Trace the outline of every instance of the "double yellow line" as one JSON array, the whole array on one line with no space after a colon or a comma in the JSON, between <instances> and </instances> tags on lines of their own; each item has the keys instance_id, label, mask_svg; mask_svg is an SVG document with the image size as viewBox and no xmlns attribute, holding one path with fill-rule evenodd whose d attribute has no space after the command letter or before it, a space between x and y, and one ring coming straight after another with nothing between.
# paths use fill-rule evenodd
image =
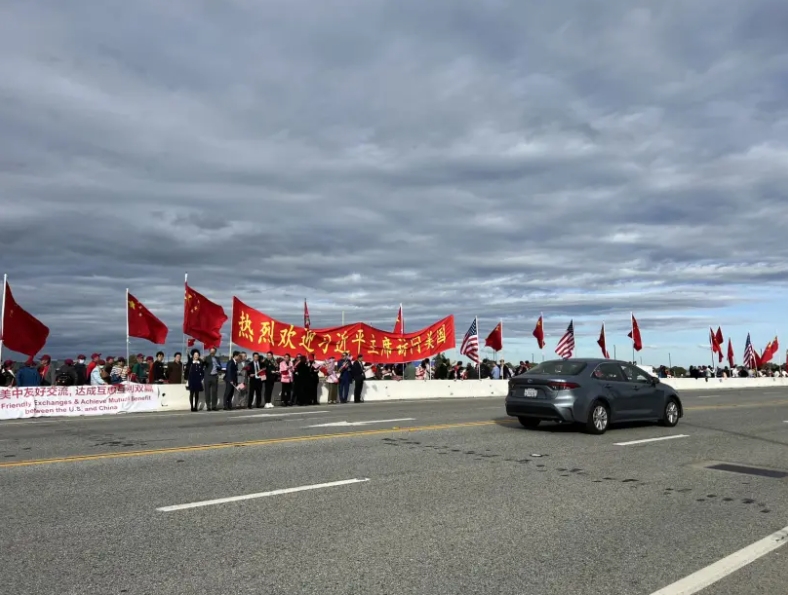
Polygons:
<instances>
[{"instance_id":1,"label":"double yellow line","mask_svg":"<svg viewBox=\"0 0 788 595\"><path fill-rule=\"evenodd\" d=\"M166 448L151 450L142 450L84 455L1 463L0 468L9 468L64 463L89 461L165 454L184 453L239 447L273 445L314 441L343 438L352 438L397 433L486 426L509 422L505 421L488 420L487 421L408 427L400 427L349 432L300 436L211 444Z\"/></svg>"},{"instance_id":2,"label":"double yellow line","mask_svg":"<svg viewBox=\"0 0 788 595\"><path fill-rule=\"evenodd\" d=\"M291 443L299 443L344 438L353 438L398 433L445 430L496 425L506 425L517 422L506 420L487 420L483 421L408 427L399 427L348 432L298 436L245 441L166 448L151 450L143 450L94 454L0 463L0 469L77 462L124 458L214 450L238 447L275 445ZM685 407L685 412L753 408L788 405L788 399L761 402Z\"/></svg>"}]
</instances>

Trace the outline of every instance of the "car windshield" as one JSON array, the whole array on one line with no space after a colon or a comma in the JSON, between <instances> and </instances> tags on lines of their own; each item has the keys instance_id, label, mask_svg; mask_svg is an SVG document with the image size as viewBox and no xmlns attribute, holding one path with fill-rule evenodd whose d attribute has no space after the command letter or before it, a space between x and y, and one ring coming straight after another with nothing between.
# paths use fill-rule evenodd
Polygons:
<instances>
[{"instance_id":1,"label":"car windshield","mask_svg":"<svg viewBox=\"0 0 788 595\"><path fill-rule=\"evenodd\" d=\"M577 375L586 367L586 363L573 361L557 361L544 362L527 371L525 375L539 375L562 376L573 376Z\"/></svg>"}]
</instances>

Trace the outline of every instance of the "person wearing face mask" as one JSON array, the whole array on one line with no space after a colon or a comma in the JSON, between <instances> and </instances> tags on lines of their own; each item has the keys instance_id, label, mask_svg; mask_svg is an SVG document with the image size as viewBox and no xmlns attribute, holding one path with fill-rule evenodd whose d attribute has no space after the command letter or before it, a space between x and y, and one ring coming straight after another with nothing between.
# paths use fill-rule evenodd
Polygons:
<instances>
[{"instance_id":1,"label":"person wearing face mask","mask_svg":"<svg viewBox=\"0 0 788 595\"><path fill-rule=\"evenodd\" d=\"M200 358L200 354L199 350L195 349L191 353L191 358L187 365L186 371L187 383L187 387L189 391L189 396L191 411L195 412L199 411L200 394L203 390L203 386L205 371L203 364Z\"/></svg>"},{"instance_id":2,"label":"person wearing face mask","mask_svg":"<svg viewBox=\"0 0 788 595\"><path fill-rule=\"evenodd\" d=\"M82 354L77 356L77 360L74 364L73 367L76 374L76 385L86 385L88 382L88 378L86 360L86 356Z\"/></svg>"}]
</instances>

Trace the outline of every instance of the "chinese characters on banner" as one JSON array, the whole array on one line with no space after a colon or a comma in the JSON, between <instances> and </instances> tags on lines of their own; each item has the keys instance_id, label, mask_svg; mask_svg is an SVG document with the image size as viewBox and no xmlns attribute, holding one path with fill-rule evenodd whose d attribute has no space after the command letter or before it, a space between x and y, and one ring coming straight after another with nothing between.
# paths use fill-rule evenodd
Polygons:
<instances>
[{"instance_id":1,"label":"chinese characters on banner","mask_svg":"<svg viewBox=\"0 0 788 595\"><path fill-rule=\"evenodd\" d=\"M346 350L355 357L360 353L368 363L402 363L428 358L455 347L454 319L451 315L422 330L405 334L383 331L362 323L322 329L307 329L275 320L234 298L232 328L232 343L245 349L262 353L270 351L279 356L289 353L293 356L299 353L312 354L320 361L332 356L339 357Z\"/></svg>"},{"instance_id":2,"label":"chinese characters on banner","mask_svg":"<svg viewBox=\"0 0 788 595\"><path fill-rule=\"evenodd\" d=\"M0 388L0 419L19 419L35 417L101 415L134 412L155 411L160 408L160 386L126 383L117 385L83 386L58 386L23 388Z\"/></svg>"}]
</instances>

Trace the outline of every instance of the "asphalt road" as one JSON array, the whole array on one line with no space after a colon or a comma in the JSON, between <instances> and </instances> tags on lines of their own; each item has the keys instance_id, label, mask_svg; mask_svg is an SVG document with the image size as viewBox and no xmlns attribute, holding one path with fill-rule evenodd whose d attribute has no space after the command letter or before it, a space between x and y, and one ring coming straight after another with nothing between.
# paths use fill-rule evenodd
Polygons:
<instances>
[{"instance_id":1,"label":"asphalt road","mask_svg":"<svg viewBox=\"0 0 788 595\"><path fill-rule=\"evenodd\" d=\"M616 428L601 436L589 436L570 428L549 425L527 431L505 416L501 398L353 404L241 412L146 414L96 418L27 420L0 423L0 592L16 595L271 594L518 594L649 595L695 573L714 574L707 567L788 526L788 480L707 469L715 461L788 471L788 390L683 393L686 415L673 429L643 424ZM780 547L702 590L703 595L754 594L785 595L788 578L788 547ZM619 445L628 442L681 435L667 440ZM248 495L249 499L205 503Z\"/></svg>"}]
</instances>

